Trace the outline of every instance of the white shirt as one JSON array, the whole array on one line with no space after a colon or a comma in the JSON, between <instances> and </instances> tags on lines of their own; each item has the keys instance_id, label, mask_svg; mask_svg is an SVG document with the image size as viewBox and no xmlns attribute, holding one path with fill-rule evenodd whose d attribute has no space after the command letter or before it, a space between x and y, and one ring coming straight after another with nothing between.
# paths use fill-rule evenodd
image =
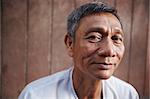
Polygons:
<instances>
[{"instance_id":1,"label":"white shirt","mask_svg":"<svg viewBox=\"0 0 150 99\"><path fill-rule=\"evenodd\" d=\"M78 98L75 92L73 85L72 78L72 74L73 68L70 68L70 69L59 72L50 76L45 77L38 80L34 81L27 85L21 93L18 99L78 99ZM106 80L104 80L102 81L103 89L103 99L139 99L138 93L136 91L131 85L113 76Z\"/></svg>"}]
</instances>

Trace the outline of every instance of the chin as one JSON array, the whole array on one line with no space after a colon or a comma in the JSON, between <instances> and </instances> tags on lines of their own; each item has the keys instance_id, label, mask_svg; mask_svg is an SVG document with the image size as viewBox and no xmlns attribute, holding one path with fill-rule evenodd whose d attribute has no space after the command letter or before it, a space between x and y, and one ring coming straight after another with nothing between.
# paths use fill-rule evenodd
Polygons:
<instances>
[{"instance_id":1,"label":"chin","mask_svg":"<svg viewBox=\"0 0 150 99\"><path fill-rule=\"evenodd\" d=\"M98 79L101 80L105 80L109 79L112 75L112 73L107 73L109 74L99 74L95 76L97 80Z\"/></svg>"},{"instance_id":2,"label":"chin","mask_svg":"<svg viewBox=\"0 0 150 99\"><path fill-rule=\"evenodd\" d=\"M102 77L99 79L105 80L109 79L111 76L105 76L107 77Z\"/></svg>"},{"instance_id":3,"label":"chin","mask_svg":"<svg viewBox=\"0 0 150 99\"><path fill-rule=\"evenodd\" d=\"M100 76L95 78L98 78L96 79L102 80L106 80L110 78L112 76Z\"/></svg>"}]
</instances>

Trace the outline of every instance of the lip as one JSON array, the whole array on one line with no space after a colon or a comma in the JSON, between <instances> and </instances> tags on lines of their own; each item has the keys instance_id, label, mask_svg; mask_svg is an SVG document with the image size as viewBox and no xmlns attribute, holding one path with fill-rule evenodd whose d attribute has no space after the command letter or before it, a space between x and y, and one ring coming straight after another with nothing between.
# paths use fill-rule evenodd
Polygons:
<instances>
[{"instance_id":1,"label":"lip","mask_svg":"<svg viewBox=\"0 0 150 99\"><path fill-rule=\"evenodd\" d=\"M94 63L97 67L98 69L103 70L107 70L111 69L114 65L115 64L109 63Z\"/></svg>"}]
</instances>

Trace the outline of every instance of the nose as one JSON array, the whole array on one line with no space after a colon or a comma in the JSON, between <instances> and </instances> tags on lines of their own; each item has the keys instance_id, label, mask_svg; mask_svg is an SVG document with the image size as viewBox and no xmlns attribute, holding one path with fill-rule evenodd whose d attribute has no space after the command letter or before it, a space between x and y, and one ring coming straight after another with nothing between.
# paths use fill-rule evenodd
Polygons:
<instances>
[{"instance_id":1,"label":"nose","mask_svg":"<svg viewBox=\"0 0 150 99\"><path fill-rule=\"evenodd\" d=\"M116 55L115 49L112 41L108 39L107 40L106 39L104 43L103 41L103 44L102 44L100 49L99 47L98 54L105 57L115 57Z\"/></svg>"}]
</instances>

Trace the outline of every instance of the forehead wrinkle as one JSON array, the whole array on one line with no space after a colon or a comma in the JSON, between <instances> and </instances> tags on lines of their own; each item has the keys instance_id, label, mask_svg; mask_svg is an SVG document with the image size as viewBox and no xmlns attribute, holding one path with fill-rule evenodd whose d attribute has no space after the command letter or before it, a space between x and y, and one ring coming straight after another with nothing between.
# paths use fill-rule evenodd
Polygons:
<instances>
[{"instance_id":1,"label":"forehead wrinkle","mask_svg":"<svg viewBox=\"0 0 150 99\"><path fill-rule=\"evenodd\" d=\"M122 30L121 25L117 18L116 17L112 15L111 17L105 17L104 18L106 23L107 31L107 32L121 34L123 36L124 35ZM108 15L110 16L112 14ZM103 16L105 16L104 14ZM113 18L115 19L112 19Z\"/></svg>"},{"instance_id":2,"label":"forehead wrinkle","mask_svg":"<svg viewBox=\"0 0 150 99\"><path fill-rule=\"evenodd\" d=\"M86 16L81 19L79 24L78 25L78 29L77 30L80 28L88 28L86 27L90 28L94 27L94 28L97 27L101 28L100 27L104 29L106 33L107 32L113 32L114 25L115 26L119 28L122 28L119 26L121 26L120 22L118 20L114 15L107 13L101 13L99 14L94 14ZM88 19L91 18L92 18L92 21ZM90 24L92 23L92 27L91 26ZM85 21L86 23L87 24L84 23ZM98 24L101 23L101 25ZM103 19L98 19L101 18Z\"/></svg>"},{"instance_id":3,"label":"forehead wrinkle","mask_svg":"<svg viewBox=\"0 0 150 99\"><path fill-rule=\"evenodd\" d=\"M106 26L102 25L107 22L104 22L105 20L99 20L96 17L100 17L98 15L90 15L90 16L87 16L82 19L81 20L79 25L79 28L80 26L88 27L88 28L100 28L104 30L106 30ZM93 19L92 19L92 21L88 19L92 17ZM87 22L85 25L84 22ZM92 26L90 25L92 23ZM93 18L92 16L94 16ZM101 23L101 25L99 23ZM91 22L90 21L91 21ZM94 24L93 23L94 23Z\"/></svg>"}]
</instances>

